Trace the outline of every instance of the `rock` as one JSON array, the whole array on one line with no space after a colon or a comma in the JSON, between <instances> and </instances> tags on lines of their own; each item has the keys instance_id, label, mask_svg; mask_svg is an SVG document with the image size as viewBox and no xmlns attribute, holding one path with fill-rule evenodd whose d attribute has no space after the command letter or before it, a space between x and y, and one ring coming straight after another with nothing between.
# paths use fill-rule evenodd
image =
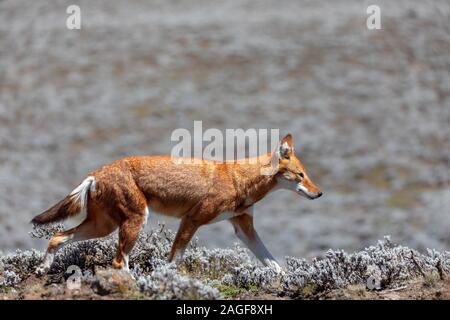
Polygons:
<instances>
[{"instance_id":1,"label":"rock","mask_svg":"<svg viewBox=\"0 0 450 320\"><path fill-rule=\"evenodd\" d=\"M97 269L95 274L96 280L93 282L92 287L95 292L101 295L104 295L116 293L123 293L137 289L133 276L129 272L124 270L110 269Z\"/></svg>"}]
</instances>

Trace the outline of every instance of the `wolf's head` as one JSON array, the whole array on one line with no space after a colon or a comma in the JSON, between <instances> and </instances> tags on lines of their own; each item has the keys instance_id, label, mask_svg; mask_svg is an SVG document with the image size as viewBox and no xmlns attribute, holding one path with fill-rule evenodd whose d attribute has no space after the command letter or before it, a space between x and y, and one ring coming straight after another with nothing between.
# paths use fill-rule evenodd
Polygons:
<instances>
[{"instance_id":1,"label":"wolf's head","mask_svg":"<svg viewBox=\"0 0 450 320\"><path fill-rule=\"evenodd\" d=\"M320 190L310 179L303 165L295 154L291 134L287 134L279 143L278 147L272 154L272 169L279 187L283 189L287 189L295 192L309 199L315 199L321 196L323 194Z\"/></svg>"}]
</instances>

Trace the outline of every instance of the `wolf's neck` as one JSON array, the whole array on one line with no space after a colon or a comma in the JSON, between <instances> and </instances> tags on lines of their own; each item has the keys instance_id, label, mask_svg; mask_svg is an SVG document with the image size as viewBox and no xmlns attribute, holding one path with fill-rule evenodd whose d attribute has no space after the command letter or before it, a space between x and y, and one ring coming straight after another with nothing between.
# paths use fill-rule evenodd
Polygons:
<instances>
[{"instance_id":1,"label":"wolf's neck","mask_svg":"<svg viewBox=\"0 0 450 320\"><path fill-rule=\"evenodd\" d=\"M270 168L271 154L268 153L249 160L248 163L239 165L235 171L235 176L234 178L238 193L251 198L256 202L266 195L277 184L275 176L270 174Z\"/></svg>"}]
</instances>

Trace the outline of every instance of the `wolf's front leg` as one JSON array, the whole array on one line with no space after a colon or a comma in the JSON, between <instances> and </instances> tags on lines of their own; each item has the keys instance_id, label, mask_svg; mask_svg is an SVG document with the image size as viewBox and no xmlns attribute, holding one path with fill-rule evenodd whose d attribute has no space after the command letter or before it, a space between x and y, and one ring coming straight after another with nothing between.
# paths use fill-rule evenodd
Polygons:
<instances>
[{"instance_id":1,"label":"wolf's front leg","mask_svg":"<svg viewBox=\"0 0 450 320\"><path fill-rule=\"evenodd\" d=\"M253 216L249 214L244 214L230 219L230 221L233 225L237 236L253 253L265 266L268 266L278 272L282 272L282 269L278 263L270 253L262 242L253 226Z\"/></svg>"},{"instance_id":2,"label":"wolf's front leg","mask_svg":"<svg viewBox=\"0 0 450 320\"><path fill-rule=\"evenodd\" d=\"M171 262L175 260L175 263L178 264L181 262L186 248L191 239L197 230L199 226L193 221L187 217L181 220L180 225L169 255L168 261Z\"/></svg>"}]
</instances>

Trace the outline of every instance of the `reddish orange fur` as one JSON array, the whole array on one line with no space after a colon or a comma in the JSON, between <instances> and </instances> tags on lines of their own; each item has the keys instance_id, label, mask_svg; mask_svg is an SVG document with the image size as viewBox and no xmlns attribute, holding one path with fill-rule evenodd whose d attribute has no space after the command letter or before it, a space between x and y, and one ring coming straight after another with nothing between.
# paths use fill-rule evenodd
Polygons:
<instances>
[{"instance_id":1,"label":"reddish orange fur","mask_svg":"<svg viewBox=\"0 0 450 320\"><path fill-rule=\"evenodd\" d=\"M55 235L49 242L49 252L53 252L72 235L75 240L103 237L119 227L119 245L117 255L113 262L113 267L120 268L124 266L124 260L133 247L145 219L145 213L147 206L153 211L182 219L168 260L173 259L177 252L185 247L199 227L210 222L222 213L229 211L243 214L230 219L235 227L239 226L250 238L254 238L256 233L253 228L253 219L248 213L248 208L261 199L278 184L278 178L298 180L298 172L304 173L303 185L313 192L320 192L308 177L303 166L292 150L292 139L289 134L280 142L289 144L290 150L279 161L279 169L276 174L269 176L261 174L261 168L269 166L273 155L269 153L262 155L251 161L247 159L223 162L200 160L196 163L184 163L178 164L169 156L143 156L129 157L112 162L89 174L95 178L95 191L89 192L86 220L78 227Z\"/></svg>"}]
</instances>

